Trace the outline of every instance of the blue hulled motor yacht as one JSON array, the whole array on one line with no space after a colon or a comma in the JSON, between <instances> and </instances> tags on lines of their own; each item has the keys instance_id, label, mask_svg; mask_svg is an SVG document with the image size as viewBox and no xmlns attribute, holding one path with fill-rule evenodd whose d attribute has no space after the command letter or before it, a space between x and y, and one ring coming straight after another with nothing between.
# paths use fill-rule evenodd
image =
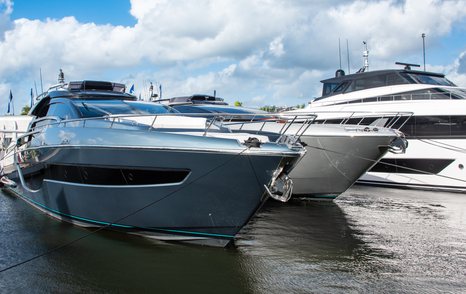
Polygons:
<instances>
[{"instance_id":1,"label":"blue hulled motor yacht","mask_svg":"<svg viewBox=\"0 0 466 294\"><path fill-rule=\"evenodd\" d=\"M9 146L2 161L2 171L4 187L37 208L53 217L85 227L106 227L162 240L179 241L216 246L225 246L252 217L270 195L279 197L290 194L292 185L286 174L305 151L296 141L282 137L280 142L272 142L266 137L245 133L233 133L215 126L215 120L198 117L186 117L166 106L138 101L135 96L125 93L125 86L117 83L94 81L79 81L59 84L43 94L30 111L31 120L25 133Z\"/></svg>"}]
</instances>

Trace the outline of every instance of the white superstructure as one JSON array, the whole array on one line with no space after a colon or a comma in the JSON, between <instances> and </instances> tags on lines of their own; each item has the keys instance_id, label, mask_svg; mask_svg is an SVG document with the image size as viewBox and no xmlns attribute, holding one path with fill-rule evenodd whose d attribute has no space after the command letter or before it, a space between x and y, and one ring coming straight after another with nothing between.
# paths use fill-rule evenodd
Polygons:
<instances>
[{"instance_id":1,"label":"white superstructure","mask_svg":"<svg viewBox=\"0 0 466 294\"><path fill-rule=\"evenodd\" d=\"M388 153L384 158L358 181L362 183L387 186L427 189L436 189L466 192L466 88L458 87L445 78L443 74L411 70L408 65L405 69L384 70L358 73L349 75L339 74L334 78L323 80L323 89L322 96L310 102L305 111L323 111L327 113L334 113L332 118L327 119L328 122L340 123L338 113L358 111L379 112L412 112L413 116L401 127L409 143L405 154L396 154Z\"/></svg>"}]
</instances>

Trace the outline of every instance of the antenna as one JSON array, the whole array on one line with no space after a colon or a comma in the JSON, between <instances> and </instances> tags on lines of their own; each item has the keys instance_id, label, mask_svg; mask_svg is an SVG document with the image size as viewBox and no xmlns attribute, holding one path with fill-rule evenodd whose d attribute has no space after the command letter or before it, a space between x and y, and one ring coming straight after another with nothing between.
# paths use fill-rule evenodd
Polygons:
<instances>
[{"instance_id":1,"label":"antenna","mask_svg":"<svg viewBox=\"0 0 466 294\"><path fill-rule=\"evenodd\" d=\"M411 70L411 67L420 67L420 65L416 64L407 63L399 62L395 62L395 64L399 65L403 65L405 70Z\"/></svg>"},{"instance_id":2,"label":"antenna","mask_svg":"<svg viewBox=\"0 0 466 294\"><path fill-rule=\"evenodd\" d=\"M363 41L364 47L365 50L363 51L364 65L363 64L364 71L368 71L369 67L369 59L368 61L369 52L368 50L366 41Z\"/></svg>"},{"instance_id":3,"label":"antenna","mask_svg":"<svg viewBox=\"0 0 466 294\"><path fill-rule=\"evenodd\" d=\"M341 51L340 38L338 38L338 43L339 47L338 45L339 51L339 69L343 68L342 67L341 62Z\"/></svg>"},{"instance_id":4,"label":"antenna","mask_svg":"<svg viewBox=\"0 0 466 294\"><path fill-rule=\"evenodd\" d=\"M36 81L34 81L34 85L35 89L36 97L38 96L37 89Z\"/></svg>"},{"instance_id":5,"label":"antenna","mask_svg":"<svg viewBox=\"0 0 466 294\"><path fill-rule=\"evenodd\" d=\"M151 101L153 96L154 92L153 94L154 89L153 84L154 83L150 82L149 93L150 99Z\"/></svg>"},{"instance_id":6,"label":"antenna","mask_svg":"<svg viewBox=\"0 0 466 294\"><path fill-rule=\"evenodd\" d=\"M423 57L424 71L426 71L425 58L425 39L426 35L427 34L423 33L421 35L423 42Z\"/></svg>"},{"instance_id":7,"label":"antenna","mask_svg":"<svg viewBox=\"0 0 466 294\"><path fill-rule=\"evenodd\" d=\"M60 84L64 84L65 80L64 74L62 70L63 69L59 69L58 79L58 83Z\"/></svg>"},{"instance_id":8,"label":"antenna","mask_svg":"<svg viewBox=\"0 0 466 294\"><path fill-rule=\"evenodd\" d=\"M347 62L348 70L348 74L350 74L350 61L349 48L348 39L346 39L346 43L347 47L346 45L347 53Z\"/></svg>"},{"instance_id":9,"label":"antenna","mask_svg":"<svg viewBox=\"0 0 466 294\"><path fill-rule=\"evenodd\" d=\"M43 89L43 85L42 76L41 67L40 70L40 75L41 89L41 93L44 93Z\"/></svg>"}]
</instances>

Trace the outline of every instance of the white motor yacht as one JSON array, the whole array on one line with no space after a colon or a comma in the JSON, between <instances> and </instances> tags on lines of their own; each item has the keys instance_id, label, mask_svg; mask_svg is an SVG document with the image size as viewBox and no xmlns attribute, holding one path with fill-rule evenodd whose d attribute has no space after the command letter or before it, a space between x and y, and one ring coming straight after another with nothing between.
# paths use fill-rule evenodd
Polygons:
<instances>
[{"instance_id":1,"label":"white motor yacht","mask_svg":"<svg viewBox=\"0 0 466 294\"><path fill-rule=\"evenodd\" d=\"M339 123L343 120L338 113L363 111L372 112L409 112L413 114L408 121L400 121L393 124L405 134L410 147L402 154L389 153L357 182L361 183L384 186L436 190L458 191L462 192L466 191L466 88L459 87L447 79L443 74L410 69L418 64L397 63L405 68L373 71L361 71L354 74L345 75L342 70L337 70L335 77L321 81L323 85L322 96L311 101L304 110L308 111L328 113L326 123ZM366 120L365 124L374 124L377 118ZM355 117L348 122L355 122L359 119Z\"/></svg>"}]
</instances>

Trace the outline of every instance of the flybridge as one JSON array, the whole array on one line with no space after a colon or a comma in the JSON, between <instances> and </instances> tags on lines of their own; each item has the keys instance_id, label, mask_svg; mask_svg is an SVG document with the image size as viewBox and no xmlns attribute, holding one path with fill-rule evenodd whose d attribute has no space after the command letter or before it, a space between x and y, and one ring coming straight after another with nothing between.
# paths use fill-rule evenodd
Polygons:
<instances>
[{"instance_id":1,"label":"flybridge","mask_svg":"<svg viewBox=\"0 0 466 294\"><path fill-rule=\"evenodd\" d=\"M95 81L85 80L83 81L73 81L68 83L68 90L73 92L78 91L109 91L125 93L126 87L124 84L108 82L106 81Z\"/></svg>"},{"instance_id":2,"label":"flybridge","mask_svg":"<svg viewBox=\"0 0 466 294\"><path fill-rule=\"evenodd\" d=\"M215 96L199 94L196 94L191 96L175 97L167 99L160 99L155 101L157 102L168 105L172 106L173 105L196 104L208 104L223 105L227 105L229 104L225 102L223 98L215 97Z\"/></svg>"},{"instance_id":3,"label":"flybridge","mask_svg":"<svg viewBox=\"0 0 466 294\"><path fill-rule=\"evenodd\" d=\"M406 69L398 69L382 70L358 73L347 75L342 74L338 71L336 77L320 81L323 83L322 96L314 101L316 101L332 95L341 94L372 88L405 84L424 84L444 86L455 86L452 82L447 79L443 74L413 70L404 68ZM402 64L406 66L413 66L410 64Z\"/></svg>"},{"instance_id":4,"label":"flybridge","mask_svg":"<svg viewBox=\"0 0 466 294\"><path fill-rule=\"evenodd\" d=\"M127 100L137 100L137 98L131 94L125 93L126 87L124 84L104 81L84 80L80 81L73 81L66 83L63 71L60 69L58 77L58 84L52 86L45 92L36 97L36 100L41 100L42 98L49 97L53 98L56 97L81 98L81 97L90 98L114 97Z\"/></svg>"},{"instance_id":5,"label":"flybridge","mask_svg":"<svg viewBox=\"0 0 466 294\"><path fill-rule=\"evenodd\" d=\"M82 81L74 81L64 84L53 86L39 98L47 97L54 98L65 97L69 98L100 99L114 99L133 100L137 100L136 96L126 93L125 92L125 84L116 83L105 81L93 81L86 80Z\"/></svg>"}]
</instances>

